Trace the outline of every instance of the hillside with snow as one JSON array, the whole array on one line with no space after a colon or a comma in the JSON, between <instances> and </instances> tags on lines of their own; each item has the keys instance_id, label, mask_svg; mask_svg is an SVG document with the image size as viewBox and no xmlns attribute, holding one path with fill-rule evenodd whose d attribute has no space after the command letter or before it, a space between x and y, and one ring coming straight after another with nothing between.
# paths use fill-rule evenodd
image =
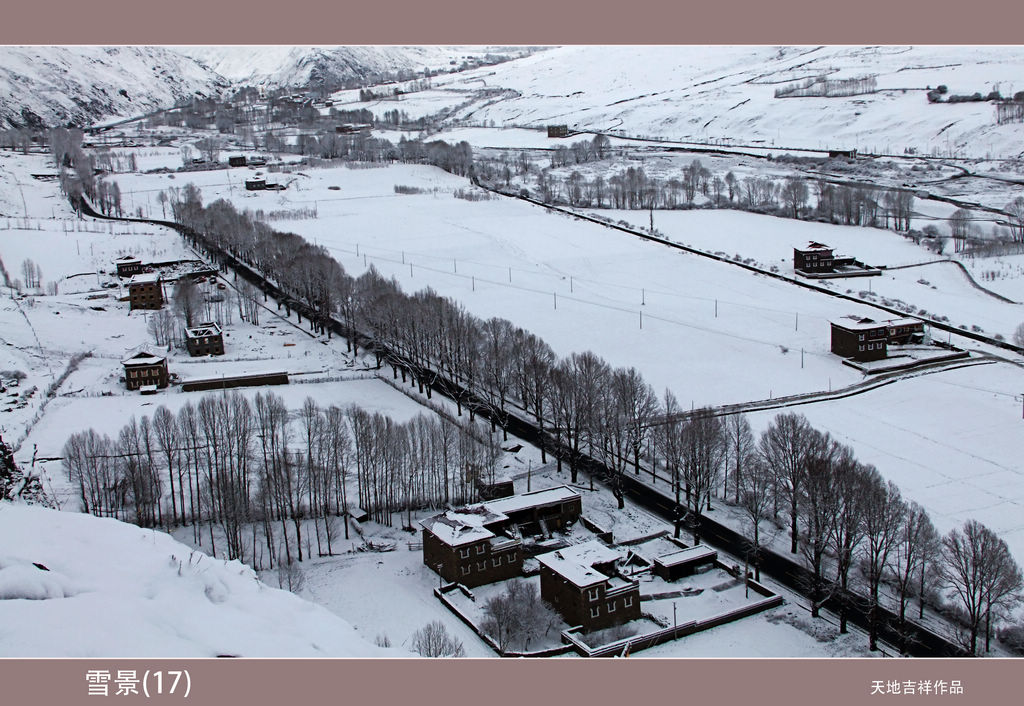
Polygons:
<instances>
[{"instance_id":1,"label":"hillside with snow","mask_svg":"<svg viewBox=\"0 0 1024 706\"><path fill-rule=\"evenodd\" d=\"M400 650L379 648L363 639L350 624L320 606L260 582L253 570L236 561L228 562L195 551L159 531L143 529L111 519L2 502L0 510L0 632L0 657L398 657L410 655Z\"/></svg>"},{"instance_id":2,"label":"hillside with snow","mask_svg":"<svg viewBox=\"0 0 1024 706\"><path fill-rule=\"evenodd\" d=\"M228 81L185 55L167 48L138 46L112 47L85 46L65 47L58 46L24 47L0 47L0 127L23 126L86 125L103 116L133 116L169 106L192 97L217 95L228 86Z\"/></svg>"},{"instance_id":3,"label":"hillside with snow","mask_svg":"<svg viewBox=\"0 0 1024 706\"><path fill-rule=\"evenodd\" d=\"M522 59L447 78L447 87L435 79L435 86L460 90L507 89L504 97L483 96L456 116L476 124L540 126L562 122L577 130L623 131L624 135L796 148L837 147L900 153L909 146L920 153L1011 156L1024 152L1024 124L996 125L996 106L991 102L929 103L927 90L945 84L949 95L986 95L997 90L1007 99L1024 88L1019 69L1024 59L1021 47L886 47L574 46L551 49ZM818 78L832 81L873 77L874 91L845 97L776 97L775 92Z\"/></svg>"}]
</instances>

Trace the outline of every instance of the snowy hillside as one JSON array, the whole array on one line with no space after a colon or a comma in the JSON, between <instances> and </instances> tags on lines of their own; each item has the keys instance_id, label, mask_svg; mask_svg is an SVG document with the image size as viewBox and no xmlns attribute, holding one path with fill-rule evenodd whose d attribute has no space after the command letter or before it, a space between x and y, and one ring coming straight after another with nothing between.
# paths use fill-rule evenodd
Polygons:
<instances>
[{"instance_id":1,"label":"snowy hillside","mask_svg":"<svg viewBox=\"0 0 1024 706\"><path fill-rule=\"evenodd\" d=\"M1024 88L1020 67L1024 61L1024 49L1017 47L874 47L572 46L541 52L523 59L449 78L453 88L508 88L520 95L478 103L465 109L461 116L475 123L535 125L566 123L578 129L621 130L626 134L686 140L728 140L732 142L805 148L838 147L900 152L911 146L921 152L1014 155L1024 151L1024 124L996 125L993 102L928 103L927 89L946 84L949 95L985 95L996 89L1006 98ZM835 80L875 76L875 92L847 97L775 98L775 91L817 76Z\"/></svg>"},{"instance_id":2,"label":"snowy hillside","mask_svg":"<svg viewBox=\"0 0 1024 706\"><path fill-rule=\"evenodd\" d=\"M321 607L259 582L251 569L237 562L225 562L194 551L165 534L94 516L1 503L0 512L0 627L0 657L210 657L228 655L255 657L372 657L409 656L399 650L381 649L362 639L348 623Z\"/></svg>"},{"instance_id":3,"label":"snowy hillside","mask_svg":"<svg viewBox=\"0 0 1024 706\"><path fill-rule=\"evenodd\" d=\"M491 52L504 53L504 48L443 46L351 46L329 47L253 46L189 47L176 47L181 53L193 58L234 83L270 87L302 87L325 80L330 82L392 72L449 68L471 58L482 58Z\"/></svg>"},{"instance_id":4,"label":"snowy hillside","mask_svg":"<svg viewBox=\"0 0 1024 706\"><path fill-rule=\"evenodd\" d=\"M87 124L102 116L130 116L169 106L195 95L209 96L218 94L229 84L226 80L183 54L161 47L41 47L0 47L0 126Z\"/></svg>"}]
</instances>

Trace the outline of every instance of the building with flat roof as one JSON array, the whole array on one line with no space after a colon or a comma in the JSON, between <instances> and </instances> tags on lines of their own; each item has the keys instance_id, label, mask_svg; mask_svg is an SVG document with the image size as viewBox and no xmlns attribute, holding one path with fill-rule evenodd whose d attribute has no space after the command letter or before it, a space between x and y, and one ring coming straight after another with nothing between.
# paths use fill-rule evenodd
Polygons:
<instances>
[{"instance_id":1,"label":"building with flat roof","mask_svg":"<svg viewBox=\"0 0 1024 706\"><path fill-rule=\"evenodd\" d=\"M161 277L159 273L152 272L133 275L128 284L130 310L153 310L162 308L164 301Z\"/></svg>"},{"instance_id":2,"label":"building with flat roof","mask_svg":"<svg viewBox=\"0 0 1024 706\"><path fill-rule=\"evenodd\" d=\"M192 357L211 355L224 355L223 335L219 325L213 322L199 324L193 328L185 327L185 341L187 350Z\"/></svg>"}]
</instances>

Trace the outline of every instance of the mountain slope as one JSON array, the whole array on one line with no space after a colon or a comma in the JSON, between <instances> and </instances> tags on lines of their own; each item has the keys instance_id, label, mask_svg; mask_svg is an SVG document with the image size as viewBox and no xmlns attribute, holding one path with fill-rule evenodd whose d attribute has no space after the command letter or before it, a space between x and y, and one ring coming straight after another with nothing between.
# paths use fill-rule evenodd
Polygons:
<instances>
[{"instance_id":1,"label":"mountain slope","mask_svg":"<svg viewBox=\"0 0 1024 706\"><path fill-rule=\"evenodd\" d=\"M102 116L126 116L142 114L197 95L207 96L217 94L229 85L225 79L181 53L162 47L14 47L0 47L0 126L85 125Z\"/></svg>"},{"instance_id":2,"label":"mountain slope","mask_svg":"<svg viewBox=\"0 0 1024 706\"><path fill-rule=\"evenodd\" d=\"M276 88L302 87L320 82L336 85L343 81L402 71L419 71L425 68L434 70L449 67L471 57L483 57L490 53L506 53L504 48L441 46L340 46L336 47L246 46L197 47L176 47L184 55L191 57L235 83Z\"/></svg>"},{"instance_id":3,"label":"mountain slope","mask_svg":"<svg viewBox=\"0 0 1024 706\"><path fill-rule=\"evenodd\" d=\"M399 650L379 648L363 640L347 622L319 606L259 582L251 569L236 561L226 562L194 551L164 533L94 516L0 502L0 637L0 657L211 657L222 655L257 657L367 657L410 656Z\"/></svg>"},{"instance_id":4,"label":"mountain slope","mask_svg":"<svg viewBox=\"0 0 1024 706\"><path fill-rule=\"evenodd\" d=\"M737 143L799 147L855 147L902 153L906 146L922 152L1015 155L1024 150L1024 123L996 125L993 102L928 103L927 89L946 84L950 94L972 95L998 89L1005 98L1024 88L1024 47L881 47L577 46L552 49L518 60L434 81L468 89L481 85L514 90L519 96L495 100L490 96L461 114L475 123L538 125L563 122L578 129L621 130L630 135L644 135L683 140L730 140ZM818 76L833 80L875 76L876 92L845 97L775 98L775 90Z\"/></svg>"}]
</instances>

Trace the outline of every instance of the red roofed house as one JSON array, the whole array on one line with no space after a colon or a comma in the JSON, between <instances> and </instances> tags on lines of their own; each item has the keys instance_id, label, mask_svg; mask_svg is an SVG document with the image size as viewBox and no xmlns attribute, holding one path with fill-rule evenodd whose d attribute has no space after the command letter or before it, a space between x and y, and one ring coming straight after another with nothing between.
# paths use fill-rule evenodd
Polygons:
<instances>
[{"instance_id":1,"label":"red roofed house","mask_svg":"<svg viewBox=\"0 0 1024 706\"><path fill-rule=\"evenodd\" d=\"M597 539L537 556L540 565L541 597L555 608L569 625L579 625L587 632L621 624L641 617L639 583L617 574L616 563L622 557Z\"/></svg>"}]
</instances>

